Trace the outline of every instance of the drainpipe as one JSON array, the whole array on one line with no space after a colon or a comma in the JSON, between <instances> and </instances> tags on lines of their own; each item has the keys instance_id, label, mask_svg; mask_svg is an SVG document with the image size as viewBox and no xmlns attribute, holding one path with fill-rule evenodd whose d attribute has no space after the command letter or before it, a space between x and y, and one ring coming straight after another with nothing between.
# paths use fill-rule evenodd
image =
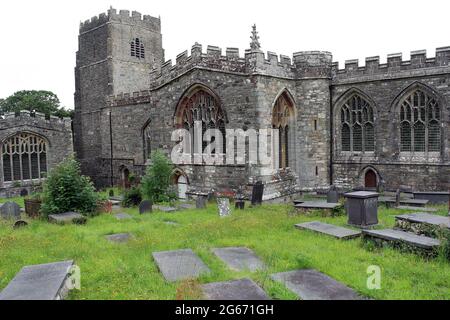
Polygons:
<instances>
[{"instance_id":1,"label":"drainpipe","mask_svg":"<svg viewBox=\"0 0 450 320\"><path fill-rule=\"evenodd\" d=\"M112 126L112 109L110 109L109 114L109 122L110 140L110 181L111 187L114 187L114 182L113 159L113 145Z\"/></svg>"}]
</instances>

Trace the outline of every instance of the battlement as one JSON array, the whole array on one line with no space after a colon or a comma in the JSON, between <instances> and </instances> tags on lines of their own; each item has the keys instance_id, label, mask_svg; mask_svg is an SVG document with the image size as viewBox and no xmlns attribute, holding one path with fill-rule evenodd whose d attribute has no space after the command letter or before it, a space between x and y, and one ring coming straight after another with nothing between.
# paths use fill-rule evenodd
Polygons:
<instances>
[{"instance_id":1,"label":"battlement","mask_svg":"<svg viewBox=\"0 0 450 320\"><path fill-rule=\"evenodd\" d=\"M136 104L149 103L151 100L150 90L143 90L131 93L121 93L117 95L109 96L107 101L109 106L114 107L126 105L132 105Z\"/></svg>"},{"instance_id":2,"label":"battlement","mask_svg":"<svg viewBox=\"0 0 450 320\"><path fill-rule=\"evenodd\" d=\"M141 13L134 11L130 12L129 10L121 10L117 13L117 9L110 8L107 13L103 13L90 19L80 23L80 33L83 33L99 27L109 22L120 22L118 23L137 25L137 26L147 28L157 32L161 32L161 23L160 18L156 18L149 15L141 15Z\"/></svg>"},{"instance_id":3,"label":"battlement","mask_svg":"<svg viewBox=\"0 0 450 320\"><path fill-rule=\"evenodd\" d=\"M244 57L241 57L238 48L228 47L225 51L225 56L222 52L222 49L216 46L207 46L206 53L203 53L201 44L195 43L191 49L190 56L187 50L182 52L176 56L176 62L174 65L171 59L162 64L161 68L153 70L150 75L152 84L152 88L160 86L169 81L194 68L200 68L228 72L246 74L255 74L255 73L286 78L295 78L305 76L329 76L332 58L331 53L320 51L308 51L295 53L293 59L285 55L278 56L276 53L268 51L266 55L261 51L257 50L246 50Z\"/></svg>"},{"instance_id":4,"label":"battlement","mask_svg":"<svg viewBox=\"0 0 450 320\"><path fill-rule=\"evenodd\" d=\"M446 66L450 66L450 47L436 48L435 57L429 58L427 56L426 50L411 51L411 59L406 61L402 59L402 54L400 53L389 54L387 57L387 63L381 64L379 56L367 57L365 60L365 66L359 66L359 60L357 59L349 60L345 61L345 69L339 69L339 64L335 61L332 66L332 73L334 78L338 80L343 80L349 78L382 74L397 73L404 71L411 71Z\"/></svg>"},{"instance_id":5,"label":"battlement","mask_svg":"<svg viewBox=\"0 0 450 320\"><path fill-rule=\"evenodd\" d=\"M62 126L67 128L71 128L72 118L60 118L56 116L49 116L43 113L35 112L31 112L27 110L23 110L19 112L9 112L4 114L0 119L0 125L13 121L17 120L22 121L26 124L29 123L40 122L44 122L53 126L57 125L58 126Z\"/></svg>"}]
</instances>

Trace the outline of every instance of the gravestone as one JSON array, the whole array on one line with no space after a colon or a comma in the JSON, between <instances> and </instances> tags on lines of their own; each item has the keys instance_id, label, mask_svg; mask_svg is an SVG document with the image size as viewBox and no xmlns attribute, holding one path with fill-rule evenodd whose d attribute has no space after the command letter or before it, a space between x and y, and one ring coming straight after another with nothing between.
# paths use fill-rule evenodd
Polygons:
<instances>
[{"instance_id":1,"label":"gravestone","mask_svg":"<svg viewBox=\"0 0 450 320\"><path fill-rule=\"evenodd\" d=\"M152 201L148 200L145 200L141 202L139 206L139 212L140 214L151 213L152 211L152 205L153 205Z\"/></svg>"},{"instance_id":2,"label":"gravestone","mask_svg":"<svg viewBox=\"0 0 450 320\"><path fill-rule=\"evenodd\" d=\"M241 279L239 280L213 283L209 283L202 286L202 290L204 295L207 300L268 300L270 299L261 287L256 284L255 282L250 279Z\"/></svg>"},{"instance_id":3,"label":"gravestone","mask_svg":"<svg viewBox=\"0 0 450 320\"><path fill-rule=\"evenodd\" d=\"M379 194L374 192L362 191L345 193L346 200L346 204L345 206L348 218L348 224L362 228L373 226L378 224L378 200Z\"/></svg>"},{"instance_id":4,"label":"gravestone","mask_svg":"<svg viewBox=\"0 0 450 320\"><path fill-rule=\"evenodd\" d=\"M259 205L263 202L262 201L264 190L264 183L263 185L262 181L257 181L253 187L252 193L251 204L254 205Z\"/></svg>"},{"instance_id":5,"label":"gravestone","mask_svg":"<svg viewBox=\"0 0 450 320\"><path fill-rule=\"evenodd\" d=\"M339 201L339 194L335 186L333 184L327 194L327 203L338 203Z\"/></svg>"},{"instance_id":6,"label":"gravestone","mask_svg":"<svg viewBox=\"0 0 450 320\"><path fill-rule=\"evenodd\" d=\"M237 209L244 210L245 206L245 201L243 200L235 200L235 209Z\"/></svg>"},{"instance_id":7,"label":"gravestone","mask_svg":"<svg viewBox=\"0 0 450 320\"><path fill-rule=\"evenodd\" d=\"M27 222L22 220L19 220L15 222L13 226L13 229L20 229L20 228L28 226L28 223Z\"/></svg>"},{"instance_id":8,"label":"gravestone","mask_svg":"<svg viewBox=\"0 0 450 320\"><path fill-rule=\"evenodd\" d=\"M59 224L72 224L70 223L77 224L84 224L87 222L87 218L80 214L75 212L67 212L65 213L50 215L48 217L49 222Z\"/></svg>"},{"instance_id":9,"label":"gravestone","mask_svg":"<svg viewBox=\"0 0 450 320\"><path fill-rule=\"evenodd\" d=\"M217 203L219 212L219 216L223 217L228 216L231 214L230 203L228 198L217 198Z\"/></svg>"},{"instance_id":10,"label":"gravestone","mask_svg":"<svg viewBox=\"0 0 450 320\"><path fill-rule=\"evenodd\" d=\"M118 213L120 214L116 214L115 216L117 220L123 220L132 219L132 216L126 213Z\"/></svg>"},{"instance_id":11,"label":"gravestone","mask_svg":"<svg viewBox=\"0 0 450 320\"><path fill-rule=\"evenodd\" d=\"M22 189L20 192L20 196L23 197L28 196L28 190L26 189Z\"/></svg>"},{"instance_id":12,"label":"gravestone","mask_svg":"<svg viewBox=\"0 0 450 320\"><path fill-rule=\"evenodd\" d=\"M20 220L21 216L21 209L19 205L14 202L6 202L1 206L0 211L0 217L3 219Z\"/></svg>"},{"instance_id":13,"label":"gravestone","mask_svg":"<svg viewBox=\"0 0 450 320\"><path fill-rule=\"evenodd\" d=\"M248 270L253 272L264 268L264 264L256 254L251 250L247 248L243 247L230 247L226 248L217 248L213 249L214 254L217 256L230 268L237 271L243 271Z\"/></svg>"},{"instance_id":14,"label":"gravestone","mask_svg":"<svg viewBox=\"0 0 450 320\"><path fill-rule=\"evenodd\" d=\"M73 261L65 261L63 262L59 262L39 265L27 266L23 268L0 294L0 300L60 300L64 299L68 292L67 280L68 280L70 271L73 265Z\"/></svg>"},{"instance_id":15,"label":"gravestone","mask_svg":"<svg viewBox=\"0 0 450 320\"><path fill-rule=\"evenodd\" d=\"M108 240L111 242L117 243L121 243L128 242L132 237L132 235L128 233L120 233L122 234L117 234L107 235L106 238Z\"/></svg>"},{"instance_id":16,"label":"gravestone","mask_svg":"<svg viewBox=\"0 0 450 320\"><path fill-rule=\"evenodd\" d=\"M401 192L400 194L400 189L397 189L395 196L395 205L397 208L400 204L400 198Z\"/></svg>"},{"instance_id":17,"label":"gravestone","mask_svg":"<svg viewBox=\"0 0 450 320\"><path fill-rule=\"evenodd\" d=\"M350 239L361 236L361 231L356 231L349 229L320 222L318 221L313 221L295 225L296 229L302 229L309 230L327 235L332 236L338 239Z\"/></svg>"},{"instance_id":18,"label":"gravestone","mask_svg":"<svg viewBox=\"0 0 450 320\"><path fill-rule=\"evenodd\" d=\"M184 210L188 210L193 209L196 207L192 204L188 203L183 203L179 205L179 208Z\"/></svg>"},{"instance_id":19,"label":"gravestone","mask_svg":"<svg viewBox=\"0 0 450 320\"><path fill-rule=\"evenodd\" d=\"M206 208L207 196L199 195L198 195L196 199L196 208L198 209L202 209Z\"/></svg>"},{"instance_id":20,"label":"gravestone","mask_svg":"<svg viewBox=\"0 0 450 320\"><path fill-rule=\"evenodd\" d=\"M166 280L170 282L196 278L203 273L208 273L211 271L196 254L190 249L182 249L184 250L179 250L159 252L153 252L152 255L160 271Z\"/></svg>"}]
</instances>

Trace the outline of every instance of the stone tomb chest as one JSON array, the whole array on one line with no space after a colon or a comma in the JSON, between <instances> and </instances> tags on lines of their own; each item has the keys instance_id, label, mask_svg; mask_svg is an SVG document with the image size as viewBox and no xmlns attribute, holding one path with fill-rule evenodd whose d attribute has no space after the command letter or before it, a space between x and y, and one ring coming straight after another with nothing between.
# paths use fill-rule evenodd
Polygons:
<instances>
[{"instance_id":1,"label":"stone tomb chest","mask_svg":"<svg viewBox=\"0 0 450 320\"><path fill-rule=\"evenodd\" d=\"M378 223L378 198L379 194L374 192L360 191L355 192L345 193L346 202L345 206L348 218L348 224L363 228L379 224Z\"/></svg>"}]
</instances>

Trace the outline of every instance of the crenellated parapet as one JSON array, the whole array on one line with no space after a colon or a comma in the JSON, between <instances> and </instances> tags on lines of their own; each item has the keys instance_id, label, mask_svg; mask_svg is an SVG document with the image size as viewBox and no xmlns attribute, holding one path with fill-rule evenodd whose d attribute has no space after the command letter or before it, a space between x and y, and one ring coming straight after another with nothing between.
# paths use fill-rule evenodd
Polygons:
<instances>
[{"instance_id":1,"label":"crenellated parapet","mask_svg":"<svg viewBox=\"0 0 450 320\"><path fill-rule=\"evenodd\" d=\"M151 95L149 90L141 90L143 91L139 91L131 93L120 93L120 94L108 97L107 103L108 102L109 107L114 107L128 105L134 105L138 104L149 103L151 100Z\"/></svg>"},{"instance_id":2,"label":"crenellated parapet","mask_svg":"<svg viewBox=\"0 0 450 320\"><path fill-rule=\"evenodd\" d=\"M290 79L295 79L305 77L330 77L331 64L332 58L331 53L320 51L308 51L295 53L293 59L284 55L279 56L275 53L268 51L266 55L261 50L246 50L244 57L241 57L238 48L227 48L224 55L221 48L214 46L207 46L206 53L202 52L202 45L197 43L192 46L190 56L187 50L177 55L175 64L170 60L166 61L160 68L152 71L150 76L151 82L151 88L158 87L172 80L193 69L204 69L241 74L258 74Z\"/></svg>"},{"instance_id":3,"label":"crenellated parapet","mask_svg":"<svg viewBox=\"0 0 450 320\"><path fill-rule=\"evenodd\" d=\"M12 125L38 125L44 127L50 127L54 128L56 127L62 130L71 130L72 118L62 118L55 116L49 116L43 113L36 112L32 112L25 110L18 112L9 112L4 114L0 119L0 127L6 127Z\"/></svg>"},{"instance_id":4,"label":"crenellated parapet","mask_svg":"<svg viewBox=\"0 0 450 320\"><path fill-rule=\"evenodd\" d=\"M138 11L120 10L118 13L116 9L110 8L107 13L103 13L90 19L80 23L80 33L86 32L92 30L101 26L109 22L119 22L123 24L129 24L134 25L152 30L159 32L161 31L161 22L160 18L153 17L149 15L142 15Z\"/></svg>"},{"instance_id":5,"label":"crenellated parapet","mask_svg":"<svg viewBox=\"0 0 450 320\"><path fill-rule=\"evenodd\" d=\"M406 61L402 59L402 53L389 54L387 57L387 63L381 64L379 56L369 57L365 59L365 66L359 66L359 60L357 59L345 61L345 69L339 69L339 65L337 62L333 63L332 68L333 79L337 81L365 77L381 75L388 76L400 76L404 73L411 75L417 74L438 69L442 71L442 67L450 66L450 47L444 47L440 48L437 48L435 57L429 58L427 56L426 50L411 51L411 59Z\"/></svg>"}]
</instances>

